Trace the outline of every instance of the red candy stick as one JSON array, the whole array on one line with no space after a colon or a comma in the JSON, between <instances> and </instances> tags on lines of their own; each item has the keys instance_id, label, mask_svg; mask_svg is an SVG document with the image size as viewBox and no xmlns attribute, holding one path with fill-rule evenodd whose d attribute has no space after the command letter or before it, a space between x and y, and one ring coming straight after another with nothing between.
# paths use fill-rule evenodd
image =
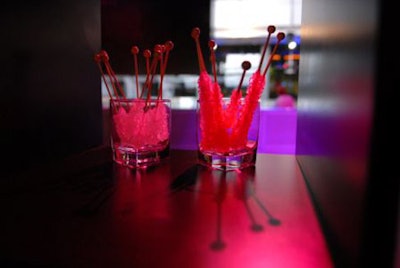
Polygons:
<instances>
[{"instance_id":1,"label":"red candy stick","mask_svg":"<svg viewBox=\"0 0 400 268\"><path fill-rule=\"evenodd\" d=\"M200 73L204 71L206 71L205 64L204 65L204 60L201 49L199 41L200 31L200 29L196 27L195 29L194 27L191 33L192 38L195 40L197 52L199 65Z\"/></svg>"},{"instance_id":2,"label":"red candy stick","mask_svg":"<svg viewBox=\"0 0 400 268\"><path fill-rule=\"evenodd\" d=\"M136 88L136 96L139 97L139 92L138 75L138 67L137 56L139 52L139 48L137 46L133 46L131 49L131 53L133 54L134 60L134 70L135 74Z\"/></svg>"},{"instance_id":3,"label":"red candy stick","mask_svg":"<svg viewBox=\"0 0 400 268\"><path fill-rule=\"evenodd\" d=\"M250 69L252 64L248 61L243 61L241 66L243 70L241 78L238 86L237 89L232 92L229 106L226 110L225 121L227 124L227 126L231 127L238 114L238 110L240 101L242 96L241 88L245 75L246 71Z\"/></svg>"},{"instance_id":4,"label":"red candy stick","mask_svg":"<svg viewBox=\"0 0 400 268\"><path fill-rule=\"evenodd\" d=\"M144 50L143 55L145 57L146 63L146 79L141 92L140 97L141 98L142 98L145 90L146 90L148 82L149 82L150 74L150 63L151 51L149 49L145 49L147 50Z\"/></svg>"},{"instance_id":5,"label":"red candy stick","mask_svg":"<svg viewBox=\"0 0 400 268\"><path fill-rule=\"evenodd\" d=\"M209 44L210 54L211 54L210 58L212 65L212 69L214 78L214 82L217 83L218 83L217 78L216 63L215 48L216 44L214 40L210 40L208 44Z\"/></svg>"},{"instance_id":6,"label":"red candy stick","mask_svg":"<svg viewBox=\"0 0 400 268\"><path fill-rule=\"evenodd\" d=\"M267 28L268 33L267 38L264 44L263 51L262 53L260 62L258 67L258 71L260 72L262 64L263 61L265 56L266 50L269 44L271 34L275 32L276 29L275 26L271 25Z\"/></svg>"},{"instance_id":7,"label":"red candy stick","mask_svg":"<svg viewBox=\"0 0 400 268\"><path fill-rule=\"evenodd\" d=\"M152 65L151 63L150 70L150 76L146 83L147 91L147 100L150 100L151 96L151 92L153 84L153 79L157 68L158 62L161 58L162 52L162 46L160 45L155 45L154 47Z\"/></svg>"},{"instance_id":8,"label":"red candy stick","mask_svg":"<svg viewBox=\"0 0 400 268\"><path fill-rule=\"evenodd\" d=\"M164 62L161 62L160 65L161 65L160 72L160 84L158 96L158 99L162 99L163 98L162 93L163 93L162 88L164 75L166 71L167 64L170 51L173 49L174 45L172 41L167 41L163 47L165 51L165 57Z\"/></svg>"},{"instance_id":9,"label":"red candy stick","mask_svg":"<svg viewBox=\"0 0 400 268\"><path fill-rule=\"evenodd\" d=\"M283 32L279 32L277 35L277 41L273 49L273 50L270 55L269 60L263 72L263 73L264 78L270 65L272 61L273 56L274 56L279 45L281 41L285 38L285 34Z\"/></svg>"}]
</instances>

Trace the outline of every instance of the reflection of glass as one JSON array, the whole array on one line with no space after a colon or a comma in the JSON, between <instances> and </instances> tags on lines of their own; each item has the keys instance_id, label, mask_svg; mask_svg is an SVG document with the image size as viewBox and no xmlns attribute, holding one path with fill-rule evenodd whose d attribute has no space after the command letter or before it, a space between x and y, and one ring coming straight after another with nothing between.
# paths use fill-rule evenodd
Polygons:
<instances>
[{"instance_id":1,"label":"reflection of glass","mask_svg":"<svg viewBox=\"0 0 400 268\"><path fill-rule=\"evenodd\" d=\"M163 157L167 156L169 152L170 140L171 102L166 99L125 99L121 100L110 100L111 122L111 145L113 152L113 158L116 163L133 168L142 168L158 164Z\"/></svg>"},{"instance_id":2,"label":"reflection of glass","mask_svg":"<svg viewBox=\"0 0 400 268\"><path fill-rule=\"evenodd\" d=\"M197 102L197 130L198 152L200 163L212 168L224 170L232 170L239 169L255 165L258 142L259 121L260 113L260 103L257 101L246 101L243 97L236 102L231 102L231 98L223 98L220 102L204 100Z\"/></svg>"},{"instance_id":3,"label":"reflection of glass","mask_svg":"<svg viewBox=\"0 0 400 268\"><path fill-rule=\"evenodd\" d=\"M256 178L255 173L256 167L251 167L240 170L240 172L226 172L222 170L205 168L203 165L196 164L189 167L175 178L170 185L171 192L175 194L183 193L183 197L187 198L187 193L192 193L196 199L201 196L206 197L206 201L211 199L216 208L215 213L207 206L206 217L212 218L211 227L215 228L215 234L209 244L209 248L214 251L221 251L229 246L228 241L232 241L232 237L236 235L223 229L224 225L232 224L232 218L234 223L238 217L246 216L240 206L244 204L250 223L250 231L253 233L262 233L265 229L265 225L277 226L281 226L281 221L270 213L264 201L265 197L260 198L256 192ZM258 218L264 214L267 218L267 222L265 223ZM232 203L232 198L239 201ZM262 210L262 214L257 213L257 210ZM225 202L229 205L224 207ZM232 204L240 204L238 206ZM202 223L211 221L203 221Z\"/></svg>"},{"instance_id":4,"label":"reflection of glass","mask_svg":"<svg viewBox=\"0 0 400 268\"><path fill-rule=\"evenodd\" d=\"M268 223L273 226L278 226L281 224L280 220L276 218L270 213L266 207L261 201L256 194L254 182L254 173L255 169L254 167L246 169L242 172L237 174L237 197L244 202L245 207L248 214L252 222L251 229L256 232L263 230L263 226L257 222L249 205L249 200L252 199L264 213L268 219Z\"/></svg>"},{"instance_id":5,"label":"reflection of glass","mask_svg":"<svg viewBox=\"0 0 400 268\"><path fill-rule=\"evenodd\" d=\"M219 177L218 182L217 190L215 194L215 200L217 204L217 223L216 234L216 238L210 245L211 249L216 250L222 250L226 247L226 243L223 241L222 236L221 230L222 212L222 205L226 197L227 193L227 188L226 173L222 172Z\"/></svg>"}]
</instances>

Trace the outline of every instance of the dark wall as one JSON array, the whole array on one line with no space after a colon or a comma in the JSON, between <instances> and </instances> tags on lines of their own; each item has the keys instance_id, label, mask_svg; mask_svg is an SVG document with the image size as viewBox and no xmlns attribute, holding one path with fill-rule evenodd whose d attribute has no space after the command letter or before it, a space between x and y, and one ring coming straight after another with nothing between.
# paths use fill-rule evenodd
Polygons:
<instances>
[{"instance_id":1,"label":"dark wall","mask_svg":"<svg viewBox=\"0 0 400 268\"><path fill-rule=\"evenodd\" d=\"M399 58L390 46L393 36L389 29L395 23L390 11L393 7L386 1L364 0L345 1L327 0L303 0L301 37L302 41L299 80L298 112L296 156L314 199L337 267L393 267L396 238L399 170L394 162L399 146L399 131L394 129L399 113L395 109L399 100L395 96L394 91L398 86L396 79L399 75L394 67Z\"/></svg>"},{"instance_id":2,"label":"dark wall","mask_svg":"<svg viewBox=\"0 0 400 268\"><path fill-rule=\"evenodd\" d=\"M208 50L210 9L210 1L195 0L185 4L181 1L175 0L164 1L160 0L102 0L102 48L106 50L110 57L110 62L115 72L122 74L133 74L133 57L130 51L133 45L137 45L141 51L139 57L139 68L141 74L145 74L145 62L141 52L146 49L153 49L154 45L159 44L163 44L170 39L174 43L174 47L170 54L167 69L167 74L195 74L199 72L195 43L191 36L191 30L195 27L199 27L201 32L200 37L201 45L206 54Z\"/></svg>"},{"instance_id":3,"label":"dark wall","mask_svg":"<svg viewBox=\"0 0 400 268\"><path fill-rule=\"evenodd\" d=\"M39 162L64 156L102 143L101 93L100 75L92 56L100 49L101 41L100 0L83 1L75 0L71 1L9 1L2 4L0 11L1 46L0 75L1 79L0 118L0 146L3 155L2 160L4 167L12 170L21 169Z\"/></svg>"}]
</instances>

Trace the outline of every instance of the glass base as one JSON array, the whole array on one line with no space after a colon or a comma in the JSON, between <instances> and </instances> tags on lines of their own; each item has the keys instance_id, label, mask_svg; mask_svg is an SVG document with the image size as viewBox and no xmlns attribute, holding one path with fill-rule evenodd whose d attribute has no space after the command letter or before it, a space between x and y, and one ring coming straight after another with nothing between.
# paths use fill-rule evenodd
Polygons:
<instances>
[{"instance_id":1,"label":"glass base","mask_svg":"<svg viewBox=\"0 0 400 268\"><path fill-rule=\"evenodd\" d=\"M198 159L200 164L209 168L227 171L230 171L247 168L248 167L255 166L256 161L257 149L246 150L246 151L239 154L226 154L226 155L207 152L203 152L198 149Z\"/></svg>"},{"instance_id":2,"label":"glass base","mask_svg":"<svg viewBox=\"0 0 400 268\"><path fill-rule=\"evenodd\" d=\"M167 157L169 153L169 146L163 150L146 150L140 151L136 150L132 150L132 148L126 148L121 146L116 148L112 148L113 154L113 159L117 164L131 168L145 168L159 164L162 159Z\"/></svg>"}]
</instances>

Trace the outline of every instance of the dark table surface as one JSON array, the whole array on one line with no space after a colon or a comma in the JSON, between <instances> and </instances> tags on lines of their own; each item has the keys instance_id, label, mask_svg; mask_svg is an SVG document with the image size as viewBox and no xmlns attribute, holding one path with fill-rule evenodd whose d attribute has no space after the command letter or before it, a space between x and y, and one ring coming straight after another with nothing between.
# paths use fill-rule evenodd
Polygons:
<instances>
[{"instance_id":1,"label":"dark table surface","mask_svg":"<svg viewBox=\"0 0 400 268\"><path fill-rule=\"evenodd\" d=\"M1 212L0 231L0 267L208 267L225 267L318 268L333 267L332 260L303 178L294 155L258 154L256 167L236 172L211 171L196 164L196 151L172 150L169 157L156 167L145 170L131 170L112 163L110 148L98 147L70 157L62 161L56 161L8 176L0 181Z\"/></svg>"}]
</instances>

